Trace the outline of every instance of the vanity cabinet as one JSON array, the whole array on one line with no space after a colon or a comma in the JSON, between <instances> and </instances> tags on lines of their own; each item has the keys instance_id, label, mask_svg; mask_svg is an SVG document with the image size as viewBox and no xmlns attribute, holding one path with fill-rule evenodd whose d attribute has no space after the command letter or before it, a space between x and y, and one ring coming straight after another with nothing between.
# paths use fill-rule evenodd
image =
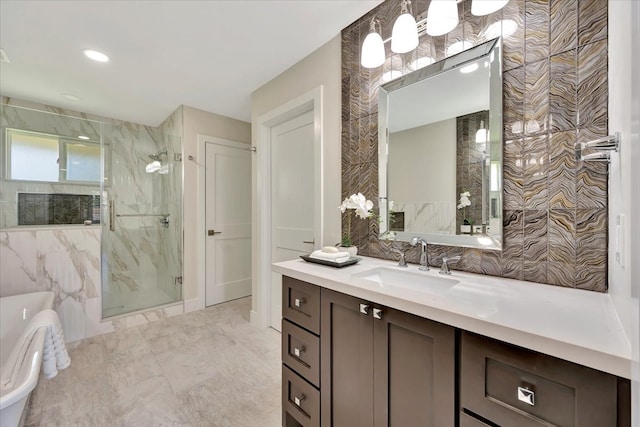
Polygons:
<instances>
[{"instance_id":1,"label":"vanity cabinet","mask_svg":"<svg viewBox=\"0 0 640 427\"><path fill-rule=\"evenodd\" d=\"M315 285L285 276L283 276L282 308L283 312L282 327L282 355L283 365L282 388L283 427L320 427L320 288Z\"/></svg>"},{"instance_id":2,"label":"vanity cabinet","mask_svg":"<svg viewBox=\"0 0 640 427\"><path fill-rule=\"evenodd\" d=\"M452 327L323 288L321 292L321 423L322 427L361 426L453 426L455 411L455 331Z\"/></svg>"},{"instance_id":3,"label":"vanity cabinet","mask_svg":"<svg viewBox=\"0 0 640 427\"><path fill-rule=\"evenodd\" d=\"M283 427L408 427L412 426L457 427L533 427L542 426L573 427L630 427L630 382L616 376L469 332L283 275L283 305L282 338L283 381L282 388Z\"/></svg>"},{"instance_id":4,"label":"vanity cabinet","mask_svg":"<svg viewBox=\"0 0 640 427\"><path fill-rule=\"evenodd\" d=\"M570 427L615 427L630 426L630 421L626 414L630 414L630 397L628 393L628 381L609 374L536 352L467 332L461 333L460 405L462 409L461 426L513 426L530 427L547 426Z\"/></svg>"}]
</instances>

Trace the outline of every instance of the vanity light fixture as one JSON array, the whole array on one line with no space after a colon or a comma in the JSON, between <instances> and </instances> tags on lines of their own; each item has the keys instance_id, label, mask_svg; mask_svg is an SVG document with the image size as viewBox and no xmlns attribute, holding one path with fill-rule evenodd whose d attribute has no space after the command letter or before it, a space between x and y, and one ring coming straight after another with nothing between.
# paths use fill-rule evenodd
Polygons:
<instances>
[{"instance_id":1,"label":"vanity light fixture","mask_svg":"<svg viewBox=\"0 0 640 427\"><path fill-rule=\"evenodd\" d=\"M468 49L474 45L470 42L466 40L461 40L456 42L455 42L448 46L446 51L447 55L448 56L452 56L463 51Z\"/></svg>"},{"instance_id":2,"label":"vanity light fixture","mask_svg":"<svg viewBox=\"0 0 640 427\"><path fill-rule=\"evenodd\" d=\"M383 64L385 60L385 54L384 43L380 34L376 32L375 23L375 17L371 19L370 30L363 43L361 57L361 65L366 68L375 68Z\"/></svg>"},{"instance_id":3,"label":"vanity light fixture","mask_svg":"<svg viewBox=\"0 0 640 427\"><path fill-rule=\"evenodd\" d=\"M383 72L382 79L385 83L386 82L390 81L402 76L403 74L401 71L397 70L391 70L384 73Z\"/></svg>"},{"instance_id":4,"label":"vanity light fixture","mask_svg":"<svg viewBox=\"0 0 640 427\"><path fill-rule=\"evenodd\" d=\"M509 0L472 0L471 9L472 15L477 16L481 16L488 15L502 8L507 4Z\"/></svg>"},{"instance_id":5,"label":"vanity light fixture","mask_svg":"<svg viewBox=\"0 0 640 427\"><path fill-rule=\"evenodd\" d=\"M460 72L464 74L468 74L473 72L477 70L479 67L478 63L476 62L473 63L468 65L467 65L461 68L460 67Z\"/></svg>"},{"instance_id":6,"label":"vanity light fixture","mask_svg":"<svg viewBox=\"0 0 640 427\"><path fill-rule=\"evenodd\" d=\"M490 39L502 36L503 38L507 38L514 34L517 29L517 23L513 20L507 19L505 20L501 20L490 25L489 25L484 33L484 38Z\"/></svg>"},{"instance_id":7,"label":"vanity light fixture","mask_svg":"<svg viewBox=\"0 0 640 427\"><path fill-rule=\"evenodd\" d=\"M82 51L85 56L97 62L107 62L109 61L109 57L105 54L99 51L94 50L90 49L85 49Z\"/></svg>"},{"instance_id":8,"label":"vanity light fixture","mask_svg":"<svg viewBox=\"0 0 640 427\"><path fill-rule=\"evenodd\" d=\"M484 144L487 142L488 138L488 131L484 126L484 122L485 121L481 120L480 125L480 127L476 133L475 140L476 144Z\"/></svg>"},{"instance_id":9,"label":"vanity light fixture","mask_svg":"<svg viewBox=\"0 0 640 427\"><path fill-rule=\"evenodd\" d=\"M432 0L428 7L427 18L427 23L426 32L431 36L438 36L443 35L453 30L457 26L459 21L458 16L458 6L456 0Z\"/></svg>"},{"instance_id":10,"label":"vanity light fixture","mask_svg":"<svg viewBox=\"0 0 640 427\"><path fill-rule=\"evenodd\" d=\"M434 63L435 61L432 57L428 56L421 56L412 61L408 64L408 68L414 71L426 66Z\"/></svg>"},{"instance_id":11,"label":"vanity light fixture","mask_svg":"<svg viewBox=\"0 0 640 427\"><path fill-rule=\"evenodd\" d=\"M410 0L402 0L401 13L395 22L392 31L391 46L391 50L396 53L406 53L416 48L419 42L418 37L418 32L416 20L410 12Z\"/></svg>"}]
</instances>

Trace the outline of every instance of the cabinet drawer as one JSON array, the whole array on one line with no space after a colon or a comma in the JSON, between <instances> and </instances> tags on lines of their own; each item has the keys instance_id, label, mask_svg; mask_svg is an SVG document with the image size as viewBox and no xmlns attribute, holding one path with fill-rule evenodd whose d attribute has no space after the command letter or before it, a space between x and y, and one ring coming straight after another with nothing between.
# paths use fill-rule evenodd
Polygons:
<instances>
[{"instance_id":1,"label":"cabinet drawer","mask_svg":"<svg viewBox=\"0 0 640 427\"><path fill-rule=\"evenodd\" d=\"M465 332L462 336L461 355L461 406L499 425L538 426L579 427L615 427L617 423L617 377L608 374L508 344Z\"/></svg>"},{"instance_id":2,"label":"cabinet drawer","mask_svg":"<svg viewBox=\"0 0 640 427\"><path fill-rule=\"evenodd\" d=\"M320 288L315 285L289 277L283 276L282 280L283 286L283 302L282 307L283 313L283 317L316 334L319 334L320 324Z\"/></svg>"},{"instance_id":3,"label":"cabinet drawer","mask_svg":"<svg viewBox=\"0 0 640 427\"><path fill-rule=\"evenodd\" d=\"M317 387L320 387L319 376L319 354L320 350L319 337L305 330L286 320L282 320L282 360L288 367L295 371Z\"/></svg>"},{"instance_id":4,"label":"cabinet drawer","mask_svg":"<svg viewBox=\"0 0 640 427\"><path fill-rule=\"evenodd\" d=\"M460 427L491 427L490 425L483 422L461 411L460 416Z\"/></svg>"},{"instance_id":5,"label":"cabinet drawer","mask_svg":"<svg viewBox=\"0 0 640 427\"><path fill-rule=\"evenodd\" d=\"M320 423L320 395L319 391L287 367L283 365L283 382L282 386L283 400L283 425L288 425L287 414L294 419L301 425L305 427L315 426L319 427Z\"/></svg>"}]
</instances>

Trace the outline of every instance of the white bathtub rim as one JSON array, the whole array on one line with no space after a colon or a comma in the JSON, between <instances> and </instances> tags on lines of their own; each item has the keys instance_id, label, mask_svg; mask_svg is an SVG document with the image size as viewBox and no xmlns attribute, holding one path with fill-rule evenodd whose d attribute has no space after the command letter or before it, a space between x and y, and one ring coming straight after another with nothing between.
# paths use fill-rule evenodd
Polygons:
<instances>
[{"instance_id":1,"label":"white bathtub rim","mask_svg":"<svg viewBox=\"0 0 640 427\"><path fill-rule=\"evenodd\" d=\"M44 341L46 332L46 328L40 328L36 333L29 348L34 347L38 349L33 355L29 369L29 373L26 380L22 381L20 385L10 390L6 393L3 391L0 397L0 412L23 399L26 399L35 388L38 382L41 368Z\"/></svg>"}]
</instances>

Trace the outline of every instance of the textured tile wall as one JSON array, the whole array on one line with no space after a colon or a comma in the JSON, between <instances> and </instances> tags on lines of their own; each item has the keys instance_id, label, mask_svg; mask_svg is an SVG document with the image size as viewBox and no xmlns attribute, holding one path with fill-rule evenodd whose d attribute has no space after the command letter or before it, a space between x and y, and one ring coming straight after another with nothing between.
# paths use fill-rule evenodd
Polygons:
<instances>
[{"instance_id":1,"label":"textured tile wall","mask_svg":"<svg viewBox=\"0 0 640 427\"><path fill-rule=\"evenodd\" d=\"M18 225L83 224L85 220L89 220L96 224L100 222L100 196L68 194L56 194L18 193Z\"/></svg>"},{"instance_id":2,"label":"textured tile wall","mask_svg":"<svg viewBox=\"0 0 640 427\"><path fill-rule=\"evenodd\" d=\"M406 65L419 54L428 53L438 61L446 57L446 46L463 38L479 44L487 39L485 31L492 24L508 18L517 24L516 32L503 40L504 190L504 248L502 252L431 245L430 251L431 264L438 265L443 253L463 255L456 268L467 271L604 292L607 288L607 165L600 163L577 163L573 156L573 144L608 134L608 103L607 0L512 0L500 11L485 17L476 17L470 14L470 0L459 3L460 25L448 35L437 37L422 36L417 51L402 55L392 54L387 46L387 60L383 66L371 70L360 67L360 47L369 29L369 22L374 15L382 20L382 38L389 38L394 19L400 12L400 0L388 0L342 31L342 157L343 197L359 191L374 201L378 198L377 121L377 94L383 73L393 69L407 70ZM352 223L352 234L361 254L394 260L389 243L378 240L377 224L372 220ZM426 12L430 0L412 1L414 15ZM418 262L418 251L413 249L407 253L409 261Z\"/></svg>"}]
</instances>

